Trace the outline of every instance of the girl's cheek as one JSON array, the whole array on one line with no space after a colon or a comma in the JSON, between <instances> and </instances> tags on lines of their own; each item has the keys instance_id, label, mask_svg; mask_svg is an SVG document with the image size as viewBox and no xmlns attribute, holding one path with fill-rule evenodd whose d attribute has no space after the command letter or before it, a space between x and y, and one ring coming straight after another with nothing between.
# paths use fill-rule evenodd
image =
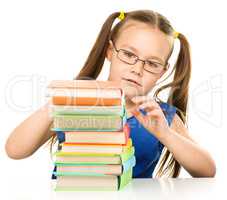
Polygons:
<instances>
[{"instance_id":1,"label":"girl's cheek","mask_svg":"<svg viewBox=\"0 0 227 200\"><path fill-rule=\"evenodd\" d=\"M123 67L125 66L120 65L116 66L116 67L114 71L114 75L116 79L117 80L121 80L121 78L125 76L127 74L128 74L125 68Z\"/></svg>"}]
</instances>

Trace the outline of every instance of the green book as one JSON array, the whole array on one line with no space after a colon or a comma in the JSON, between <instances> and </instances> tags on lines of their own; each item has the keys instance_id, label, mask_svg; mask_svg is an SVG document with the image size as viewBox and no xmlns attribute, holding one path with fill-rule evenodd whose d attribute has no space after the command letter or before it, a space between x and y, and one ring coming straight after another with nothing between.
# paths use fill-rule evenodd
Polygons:
<instances>
[{"instance_id":1,"label":"green book","mask_svg":"<svg viewBox=\"0 0 227 200\"><path fill-rule=\"evenodd\" d=\"M122 116L114 115L55 115L54 117L53 126L51 129L54 131L71 131L82 130L86 130L91 131L89 130L98 131L117 131L122 130L127 120L126 115Z\"/></svg>"}]
</instances>

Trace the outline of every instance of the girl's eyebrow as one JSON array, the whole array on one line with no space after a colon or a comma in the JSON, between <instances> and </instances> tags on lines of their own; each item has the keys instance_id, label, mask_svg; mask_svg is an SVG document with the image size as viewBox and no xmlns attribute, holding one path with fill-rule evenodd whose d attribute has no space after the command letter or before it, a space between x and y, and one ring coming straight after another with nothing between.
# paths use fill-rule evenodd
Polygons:
<instances>
[{"instance_id":1,"label":"girl's eyebrow","mask_svg":"<svg viewBox=\"0 0 227 200\"><path fill-rule=\"evenodd\" d=\"M138 50L135 48L131 46L127 45L122 45L122 47L125 47L132 50L133 51L137 54L138 54ZM150 56L149 59L154 59L158 61L163 64L164 63L165 63L162 59L156 56Z\"/></svg>"}]
</instances>

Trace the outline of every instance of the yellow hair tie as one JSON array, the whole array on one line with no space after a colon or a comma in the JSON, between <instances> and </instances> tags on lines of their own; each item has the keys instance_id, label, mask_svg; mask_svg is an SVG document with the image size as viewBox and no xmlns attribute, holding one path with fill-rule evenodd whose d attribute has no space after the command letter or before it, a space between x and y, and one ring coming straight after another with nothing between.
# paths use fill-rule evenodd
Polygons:
<instances>
[{"instance_id":1,"label":"yellow hair tie","mask_svg":"<svg viewBox=\"0 0 227 200\"><path fill-rule=\"evenodd\" d=\"M179 34L179 32L174 31L173 35L174 39L178 38Z\"/></svg>"},{"instance_id":2,"label":"yellow hair tie","mask_svg":"<svg viewBox=\"0 0 227 200\"><path fill-rule=\"evenodd\" d=\"M119 16L117 17L121 20L123 20L125 17L124 11L121 11Z\"/></svg>"}]
</instances>

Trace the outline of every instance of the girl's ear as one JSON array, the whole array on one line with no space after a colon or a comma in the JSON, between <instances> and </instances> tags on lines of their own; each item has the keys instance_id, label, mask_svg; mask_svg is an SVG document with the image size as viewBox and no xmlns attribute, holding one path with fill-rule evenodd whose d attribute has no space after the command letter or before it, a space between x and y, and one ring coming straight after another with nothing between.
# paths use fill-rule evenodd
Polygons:
<instances>
[{"instance_id":1,"label":"girl's ear","mask_svg":"<svg viewBox=\"0 0 227 200\"><path fill-rule=\"evenodd\" d=\"M113 52L113 44L111 40L110 39L109 43L106 53L106 58L110 61L111 61Z\"/></svg>"}]
</instances>

